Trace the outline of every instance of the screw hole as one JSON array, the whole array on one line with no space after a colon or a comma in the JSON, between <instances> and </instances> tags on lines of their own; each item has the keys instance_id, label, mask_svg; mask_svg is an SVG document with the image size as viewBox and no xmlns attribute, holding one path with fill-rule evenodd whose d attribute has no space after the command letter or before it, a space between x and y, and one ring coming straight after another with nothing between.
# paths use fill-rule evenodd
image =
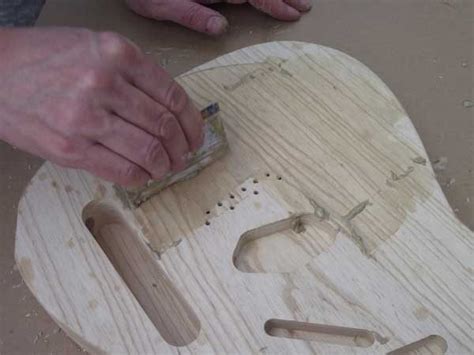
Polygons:
<instances>
[{"instance_id":1,"label":"screw hole","mask_svg":"<svg viewBox=\"0 0 474 355\"><path fill-rule=\"evenodd\" d=\"M266 177L270 177L270 173L266 173L265 175Z\"/></svg>"},{"instance_id":2,"label":"screw hole","mask_svg":"<svg viewBox=\"0 0 474 355\"><path fill-rule=\"evenodd\" d=\"M207 212L206 210L206 214L210 214L210 213L209 209Z\"/></svg>"},{"instance_id":3,"label":"screw hole","mask_svg":"<svg viewBox=\"0 0 474 355\"><path fill-rule=\"evenodd\" d=\"M230 206L230 210L234 210L234 206Z\"/></svg>"},{"instance_id":4,"label":"screw hole","mask_svg":"<svg viewBox=\"0 0 474 355\"><path fill-rule=\"evenodd\" d=\"M231 194L228 196L232 199L233 199L236 197L232 194Z\"/></svg>"},{"instance_id":5,"label":"screw hole","mask_svg":"<svg viewBox=\"0 0 474 355\"><path fill-rule=\"evenodd\" d=\"M282 177L280 176L277 177L278 180L282 180Z\"/></svg>"},{"instance_id":6,"label":"screw hole","mask_svg":"<svg viewBox=\"0 0 474 355\"><path fill-rule=\"evenodd\" d=\"M254 184L257 184L258 182L257 178L256 180L255 178L253 181Z\"/></svg>"},{"instance_id":7,"label":"screw hole","mask_svg":"<svg viewBox=\"0 0 474 355\"><path fill-rule=\"evenodd\" d=\"M258 195L259 193L259 192L255 190L253 193L255 194L253 195Z\"/></svg>"},{"instance_id":8,"label":"screw hole","mask_svg":"<svg viewBox=\"0 0 474 355\"><path fill-rule=\"evenodd\" d=\"M241 189L244 193L247 189L245 187L242 187Z\"/></svg>"},{"instance_id":9,"label":"screw hole","mask_svg":"<svg viewBox=\"0 0 474 355\"><path fill-rule=\"evenodd\" d=\"M220 207L223 205L222 202L218 202L217 205Z\"/></svg>"},{"instance_id":10,"label":"screw hole","mask_svg":"<svg viewBox=\"0 0 474 355\"><path fill-rule=\"evenodd\" d=\"M205 225L209 226L211 224L209 223L211 222L207 221L206 220Z\"/></svg>"}]
</instances>

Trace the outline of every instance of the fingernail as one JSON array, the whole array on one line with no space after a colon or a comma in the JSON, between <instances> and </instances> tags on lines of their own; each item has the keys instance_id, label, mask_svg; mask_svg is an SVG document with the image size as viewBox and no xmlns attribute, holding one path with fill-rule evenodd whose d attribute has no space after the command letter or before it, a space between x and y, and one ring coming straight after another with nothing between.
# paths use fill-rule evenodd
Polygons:
<instances>
[{"instance_id":1,"label":"fingernail","mask_svg":"<svg viewBox=\"0 0 474 355\"><path fill-rule=\"evenodd\" d=\"M301 18L302 14L301 12L293 8L289 7L288 10L288 16L287 20L297 20Z\"/></svg>"},{"instance_id":2,"label":"fingernail","mask_svg":"<svg viewBox=\"0 0 474 355\"><path fill-rule=\"evenodd\" d=\"M309 11L311 9L312 5L310 0L301 0L299 1L300 3L301 11Z\"/></svg>"},{"instance_id":3,"label":"fingernail","mask_svg":"<svg viewBox=\"0 0 474 355\"><path fill-rule=\"evenodd\" d=\"M227 20L225 18L218 16L212 16L207 22L206 28L206 32L211 34L218 35L223 33L226 31L228 24Z\"/></svg>"}]
</instances>

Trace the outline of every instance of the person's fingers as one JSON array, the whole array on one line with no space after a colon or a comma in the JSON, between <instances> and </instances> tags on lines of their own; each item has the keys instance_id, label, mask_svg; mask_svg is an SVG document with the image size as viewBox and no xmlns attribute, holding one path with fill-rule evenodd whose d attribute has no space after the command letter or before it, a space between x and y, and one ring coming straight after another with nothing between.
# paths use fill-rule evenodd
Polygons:
<instances>
[{"instance_id":1,"label":"person's fingers","mask_svg":"<svg viewBox=\"0 0 474 355\"><path fill-rule=\"evenodd\" d=\"M28 142L28 146L18 145L18 148L22 149L65 167L85 169L93 174L113 182L126 186L142 185L152 178L144 169L104 147L100 144L94 143L84 138L64 136L64 133L46 125L41 125L39 121L32 120L28 122L28 127L35 135L21 136L27 130L23 129L18 131L18 137L12 137L13 139L17 138L19 142Z\"/></svg>"},{"instance_id":2,"label":"person's fingers","mask_svg":"<svg viewBox=\"0 0 474 355\"><path fill-rule=\"evenodd\" d=\"M124 186L137 186L145 184L151 177L146 171L137 165L97 143L95 144L91 144L84 152L86 164L82 167L91 173L104 179L118 184Z\"/></svg>"},{"instance_id":3,"label":"person's fingers","mask_svg":"<svg viewBox=\"0 0 474 355\"><path fill-rule=\"evenodd\" d=\"M173 168L177 170L183 167L182 158L188 149L196 150L202 143L202 129L203 123L198 111L190 101L185 91L160 67L147 57L135 46L120 36L112 33L104 33L101 38L103 43L102 47L113 67L119 70L120 75L116 75L111 78L102 74L94 76L94 81L99 87L99 92L106 90L105 99L114 100L113 96L106 94L112 89L118 92L118 96L122 96L115 100L114 106L121 106L121 111L127 111L123 118L130 121L133 119L134 124L158 136L164 133L163 141L167 143L172 154ZM128 93L129 95L132 87L136 88L134 96L127 96L123 89L124 86L129 88ZM155 125L158 129L150 127L156 122L153 118L161 114L163 119L158 121ZM177 120L180 127L171 119L173 115ZM182 138L184 132L188 146ZM152 113L156 109L158 113Z\"/></svg>"},{"instance_id":4,"label":"person's fingers","mask_svg":"<svg viewBox=\"0 0 474 355\"><path fill-rule=\"evenodd\" d=\"M301 13L293 7L289 5L281 0L248 0L251 5L257 9L277 19L285 21L293 21L298 19L301 17Z\"/></svg>"},{"instance_id":5,"label":"person's fingers","mask_svg":"<svg viewBox=\"0 0 474 355\"><path fill-rule=\"evenodd\" d=\"M191 150L196 150L201 146L203 138L203 121L200 113L191 101L183 88L173 80L165 70L157 65L147 58L142 58L141 63L131 68L126 68L128 78L137 88L141 90L168 109L177 118L186 137Z\"/></svg>"},{"instance_id":6,"label":"person's fingers","mask_svg":"<svg viewBox=\"0 0 474 355\"><path fill-rule=\"evenodd\" d=\"M102 132L96 137L94 137L97 142L101 144L130 161L141 167L149 173L153 179L159 179L165 176L170 170L170 161L167 153L164 147L158 138L127 122L120 117L110 114L108 118L108 128L106 132Z\"/></svg>"},{"instance_id":7,"label":"person's fingers","mask_svg":"<svg viewBox=\"0 0 474 355\"><path fill-rule=\"evenodd\" d=\"M189 146L183 131L176 117L162 105L154 100L149 96L128 83L122 79L116 84L118 93L115 100L110 106L116 114L129 122L141 128L147 132L159 138L168 153L171 163L171 169L176 171L184 168L189 150Z\"/></svg>"},{"instance_id":8,"label":"person's fingers","mask_svg":"<svg viewBox=\"0 0 474 355\"><path fill-rule=\"evenodd\" d=\"M306 12L310 10L312 6L311 4L311 0L284 0L282 1L297 10L301 12ZM225 2L231 4L243 4L247 2L247 0L197 0L199 3L207 5L213 4L221 2ZM282 0L267 0L269 6L274 5L270 3L276 3ZM266 5L261 5L263 11L263 7L268 5L264 4ZM260 2L263 4L265 1Z\"/></svg>"},{"instance_id":9,"label":"person's fingers","mask_svg":"<svg viewBox=\"0 0 474 355\"><path fill-rule=\"evenodd\" d=\"M238 5L236 4L243 4L247 3L247 0L193 0L196 2L201 3L199 4L210 5L220 3L225 3Z\"/></svg>"},{"instance_id":10,"label":"person's fingers","mask_svg":"<svg viewBox=\"0 0 474 355\"><path fill-rule=\"evenodd\" d=\"M192 1L178 0L174 0L174 1L162 2L155 4L151 1L149 3L149 12L152 17L159 20L169 20L196 31L213 35L219 35L225 32L228 26L227 20L218 12Z\"/></svg>"},{"instance_id":11,"label":"person's fingers","mask_svg":"<svg viewBox=\"0 0 474 355\"><path fill-rule=\"evenodd\" d=\"M309 11L312 7L311 1L309 0L283 0L285 3L291 6L297 10L301 12L305 12Z\"/></svg>"},{"instance_id":12,"label":"person's fingers","mask_svg":"<svg viewBox=\"0 0 474 355\"><path fill-rule=\"evenodd\" d=\"M27 126L37 134L26 137L22 137L22 133L18 131L18 137L12 137L13 139L17 138L19 142L28 142L28 146L18 145L18 148L22 149L65 167L77 168L84 169L95 175L124 186L136 186L146 183L151 177L144 169L111 151L99 144L81 139L75 140L70 137L66 137L45 125L38 125L39 121L32 120Z\"/></svg>"}]
</instances>

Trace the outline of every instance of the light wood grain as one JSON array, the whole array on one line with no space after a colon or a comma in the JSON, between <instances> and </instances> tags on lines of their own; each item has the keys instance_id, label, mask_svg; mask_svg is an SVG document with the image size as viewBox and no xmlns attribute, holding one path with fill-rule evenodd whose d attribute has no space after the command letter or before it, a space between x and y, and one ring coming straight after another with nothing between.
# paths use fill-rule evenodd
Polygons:
<instances>
[{"instance_id":1,"label":"light wood grain","mask_svg":"<svg viewBox=\"0 0 474 355\"><path fill-rule=\"evenodd\" d=\"M97 242L121 276L161 335L169 344L177 346L186 345L197 338L200 328L199 320L186 302L176 290L173 284L159 265L155 263L153 254L144 242L138 238L118 211L104 203L93 202L84 208L83 219L87 227L96 238ZM94 307L96 302L91 301L89 306Z\"/></svg>"},{"instance_id":2,"label":"light wood grain","mask_svg":"<svg viewBox=\"0 0 474 355\"><path fill-rule=\"evenodd\" d=\"M404 350L417 352L420 345L435 353L444 354L444 341L450 354L470 354L474 346L473 282L474 256L473 234L456 219L437 182L421 142L407 114L385 84L363 64L337 50L292 41L258 45L233 52L184 74L178 79L199 107L218 100L229 141L230 153L191 180L173 186L134 210L124 208L109 184L81 172L45 164L31 182L20 203L15 256L24 279L42 305L70 336L91 352L122 353L256 353L381 354L426 339ZM177 308L175 323L157 321L162 308ZM138 287L131 275L143 265L126 268L127 263L140 264L140 254L146 267ZM130 251L118 262L110 249L121 251L121 245ZM271 319L282 322L268 334L263 326ZM83 218L95 220L94 238L88 230ZM162 280L159 291L152 290L155 278ZM173 319L172 311L161 316Z\"/></svg>"}]
</instances>

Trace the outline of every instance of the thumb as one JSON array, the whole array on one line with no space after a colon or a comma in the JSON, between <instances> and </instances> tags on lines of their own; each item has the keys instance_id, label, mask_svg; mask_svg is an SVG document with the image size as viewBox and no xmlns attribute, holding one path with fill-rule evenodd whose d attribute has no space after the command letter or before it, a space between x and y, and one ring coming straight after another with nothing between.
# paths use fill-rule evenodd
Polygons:
<instances>
[{"instance_id":1,"label":"thumb","mask_svg":"<svg viewBox=\"0 0 474 355\"><path fill-rule=\"evenodd\" d=\"M187 0L171 0L167 2L155 5L151 1L150 4L151 16L156 19L161 20L169 20L196 31L213 35L220 35L226 31L228 24L227 20L219 13L209 8L194 2Z\"/></svg>"}]
</instances>

